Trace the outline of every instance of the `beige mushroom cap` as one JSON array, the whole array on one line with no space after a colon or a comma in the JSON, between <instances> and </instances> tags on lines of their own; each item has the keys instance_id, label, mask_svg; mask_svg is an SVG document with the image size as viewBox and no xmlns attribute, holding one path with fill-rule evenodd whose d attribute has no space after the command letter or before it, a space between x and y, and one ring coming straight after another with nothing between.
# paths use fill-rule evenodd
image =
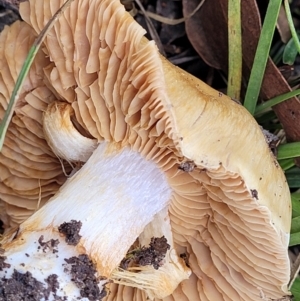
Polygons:
<instances>
[{"instance_id":1,"label":"beige mushroom cap","mask_svg":"<svg viewBox=\"0 0 300 301\"><path fill-rule=\"evenodd\" d=\"M258 300L280 297L287 293L287 284L289 277L289 263L287 252L290 222L290 199L288 185L256 122L244 108L160 57L153 42L143 39L144 31L124 10L117 0L74 0L70 7L58 21L45 40L43 51L49 61L40 51L39 56L43 62L36 73L45 74L47 81L41 79L24 91L10 129L13 141L19 141L20 151L3 151L0 160L1 168L5 165L6 177L0 185L0 197L7 208L14 207L14 221L19 206L22 218L34 210L40 193L44 202L63 182L61 165L45 141L42 129L42 111L56 99L70 104L74 110L76 119L88 137L93 137L99 141L105 140L129 146L157 164L164 171L173 190L169 211L176 248L179 253L186 253L193 273L189 280L183 282L172 295L163 300ZM21 5L21 15L37 34L64 1L31 0ZM145 295L139 290L112 284L109 300L145 300ZM3 84L5 71L0 70L2 115L20 65L15 70L7 69L11 77L10 84ZM0 40L15 32L14 38L19 41L17 33L21 26L29 31L28 36L32 36L30 27L16 23L1 35ZM194 162L195 168L188 173L177 168L186 161ZM25 157L26 168L19 167L20 156ZM28 182L32 183L32 189L27 190L21 185ZM10 60L4 57L0 63L5 67ZM8 47L6 43L0 43L2 53ZM4 149L8 150L10 139L8 135ZM33 148L35 142L27 142L26 137L31 141L39 141L38 147ZM23 47L24 54L29 48ZM31 70L29 78L35 74ZM7 210L7 217L12 214Z\"/></svg>"}]
</instances>

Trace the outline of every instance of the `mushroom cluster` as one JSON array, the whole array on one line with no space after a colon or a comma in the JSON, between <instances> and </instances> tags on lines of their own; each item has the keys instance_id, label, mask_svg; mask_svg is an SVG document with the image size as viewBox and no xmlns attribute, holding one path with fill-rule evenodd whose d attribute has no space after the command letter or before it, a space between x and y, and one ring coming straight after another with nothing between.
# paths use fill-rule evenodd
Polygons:
<instances>
[{"instance_id":1,"label":"mushroom cluster","mask_svg":"<svg viewBox=\"0 0 300 301\"><path fill-rule=\"evenodd\" d=\"M31 272L41 283L46 274L56 272L62 287L61 295L72 299L67 278L59 275L64 256L87 255L94 264L99 275L114 282L106 284L110 292L103 300L162 300L225 301L238 300L249 301L272 300L288 295L289 265L287 251L291 215L289 189L284 176L257 123L243 107L172 64L160 56L154 43L144 38L145 32L125 10L118 0L74 0L48 34L35 60L24 85L0 156L0 216L8 230L21 223L17 232L7 233L3 244L6 267L10 264L1 281L15 272ZM64 1L31 0L21 4L20 11L24 22L16 22L0 34L0 118L2 118L22 64L35 38ZM154 237L165 237L171 249L166 249L166 257L154 266L135 266L125 270L119 266L134 244L141 246L149 245ZM62 223L74 220L82 222L80 242L74 246L64 245L58 229ZM40 242L41 235L47 241L59 241L56 252L44 252L50 269L37 265L43 251L37 250L32 242ZM21 256L30 250L31 257ZM46 248L53 250L50 242Z\"/></svg>"}]
</instances>

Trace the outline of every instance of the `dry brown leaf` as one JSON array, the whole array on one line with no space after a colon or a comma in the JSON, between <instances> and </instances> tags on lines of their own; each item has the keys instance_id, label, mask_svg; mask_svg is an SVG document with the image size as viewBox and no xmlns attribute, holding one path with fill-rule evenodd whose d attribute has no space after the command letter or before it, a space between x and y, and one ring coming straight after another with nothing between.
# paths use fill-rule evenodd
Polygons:
<instances>
[{"instance_id":1,"label":"dry brown leaf","mask_svg":"<svg viewBox=\"0 0 300 301\"><path fill-rule=\"evenodd\" d=\"M286 13L284 8L283 5L281 5L278 18L277 25L277 29L279 33L281 39L283 43L287 43L290 39L291 37L291 33L288 22Z\"/></svg>"},{"instance_id":2,"label":"dry brown leaf","mask_svg":"<svg viewBox=\"0 0 300 301\"><path fill-rule=\"evenodd\" d=\"M195 49L207 64L217 69L227 70L227 66L228 46L227 30L224 26L227 22L226 12L222 6L224 5L224 1L214 0L205 1L200 10L199 10L190 18L186 22L186 31L189 39ZM198 0L183 0L183 10L184 16L188 15L194 10L198 3Z\"/></svg>"},{"instance_id":3,"label":"dry brown leaf","mask_svg":"<svg viewBox=\"0 0 300 301\"><path fill-rule=\"evenodd\" d=\"M227 59L228 55L227 26L227 1L217 0L211 0L205 2L201 9L191 18L186 21L186 31L189 38L195 49L198 53L207 63L215 68L224 70L226 73L228 64ZM242 38L243 44L243 74L244 78L249 78L251 68L261 29L261 22L256 0L242 0L242 30L243 34ZM292 141L300 141L300 102L295 96L289 100L273 108L287 134L288 139ZM269 61L266 70L261 92L262 99L269 99L292 90L278 69L270 59ZM183 0L183 7L184 15L188 15L196 6L199 0Z\"/></svg>"}]
</instances>

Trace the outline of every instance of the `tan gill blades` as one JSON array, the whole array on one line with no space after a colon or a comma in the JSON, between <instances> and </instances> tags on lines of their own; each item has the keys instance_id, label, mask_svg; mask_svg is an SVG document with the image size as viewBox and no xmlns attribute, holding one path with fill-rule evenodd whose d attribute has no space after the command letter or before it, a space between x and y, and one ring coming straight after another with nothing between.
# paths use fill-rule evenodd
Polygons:
<instances>
[{"instance_id":1,"label":"tan gill blades","mask_svg":"<svg viewBox=\"0 0 300 301\"><path fill-rule=\"evenodd\" d=\"M52 195L63 182L63 170L55 156L65 147L62 143L51 152L45 140L42 113L48 105L56 107L63 103L69 111L74 110L73 123L80 134L89 140L106 141L121 149L128 147L156 165L162 171L171 190L171 196L167 200L174 250L184 258L193 272L189 279L182 282L166 300L265 300L279 298L288 293L289 264L287 250L290 221L290 204L289 191L283 174L268 147L259 127L244 108L180 69L175 67L160 57L154 44L143 39L144 31L125 11L118 1L91 1L75 1L59 20L47 38L39 55L43 64L37 66L46 79L35 80L28 89L24 88L10 131L12 139L18 146L17 150L6 140L0 162L6 171L0 187L0 197L7 222L18 222L18 212L24 218L33 212L42 194L42 205ZM31 37L32 29L38 34L63 1L32 1L22 4L21 11L23 18L29 25L17 23L2 33L3 45L1 52L8 53L9 38L22 40L18 28L27 29ZM7 55L2 55L1 64L8 74L4 74L1 67L1 111L5 109L11 88L5 81L14 85L19 66L10 64ZM137 289L115 284L110 284L111 293L107 300L146 300L146 294ZM83 185L85 176L82 168L74 177ZM133 241L131 237L122 249L123 254ZM21 187L27 181L33 185L31 190ZM41 142L32 150L29 146L36 140ZM62 191L67 191L72 178L63 186ZM26 231L26 222L21 228L20 238ZM29 168L19 167L22 158ZM61 127L58 134L65 135L65 128ZM96 261L92 251L84 250ZM31 70L29 78L35 79L35 73ZM147 218L151 220L155 216L153 211ZM142 232L144 223L135 231ZM37 165L43 158L46 164Z\"/></svg>"}]
</instances>

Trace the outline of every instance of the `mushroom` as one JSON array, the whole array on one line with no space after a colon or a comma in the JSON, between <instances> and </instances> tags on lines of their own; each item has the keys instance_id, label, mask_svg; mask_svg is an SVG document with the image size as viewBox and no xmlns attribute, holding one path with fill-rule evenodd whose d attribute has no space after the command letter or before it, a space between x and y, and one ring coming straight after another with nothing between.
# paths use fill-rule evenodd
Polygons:
<instances>
[{"instance_id":1,"label":"mushroom","mask_svg":"<svg viewBox=\"0 0 300 301\"><path fill-rule=\"evenodd\" d=\"M16 224L28 214L29 218L21 224L17 231L8 231L3 241L4 253L0 260L1 282L27 272L45 288L51 275L57 274L61 289L50 294L71 298L84 297L94 300L105 295L101 288L110 286L110 294L104 300L146 300L147 296L153 299L176 300L272 300L288 294L289 266L287 251L290 222L290 197L286 180L257 123L243 107L167 61L159 55L155 45L144 38L144 31L125 11L117 0L74 0L69 9L59 19L47 38L24 87L0 157L1 175L0 197L5 211L2 216L6 225ZM0 113L2 117L24 56L32 40L61 5L63 1L31 0L21 4L21 14L26 23L16 22L1 34ZM155 257L155 266L142 264L135 258L132 266L125 266L136 244L141 251L151 247L157 238L164 242L165 258ZM85 278L92 286L88 287L75 271L83 263L101 278ZM65 179L62 166L69 172L71 165L75 172ZM96 286L99 291L95 294L90 293ZM9 41L17 41L15 46ZM81 161L86 162L81 169Z\"/></svg>"}]
</instances>

